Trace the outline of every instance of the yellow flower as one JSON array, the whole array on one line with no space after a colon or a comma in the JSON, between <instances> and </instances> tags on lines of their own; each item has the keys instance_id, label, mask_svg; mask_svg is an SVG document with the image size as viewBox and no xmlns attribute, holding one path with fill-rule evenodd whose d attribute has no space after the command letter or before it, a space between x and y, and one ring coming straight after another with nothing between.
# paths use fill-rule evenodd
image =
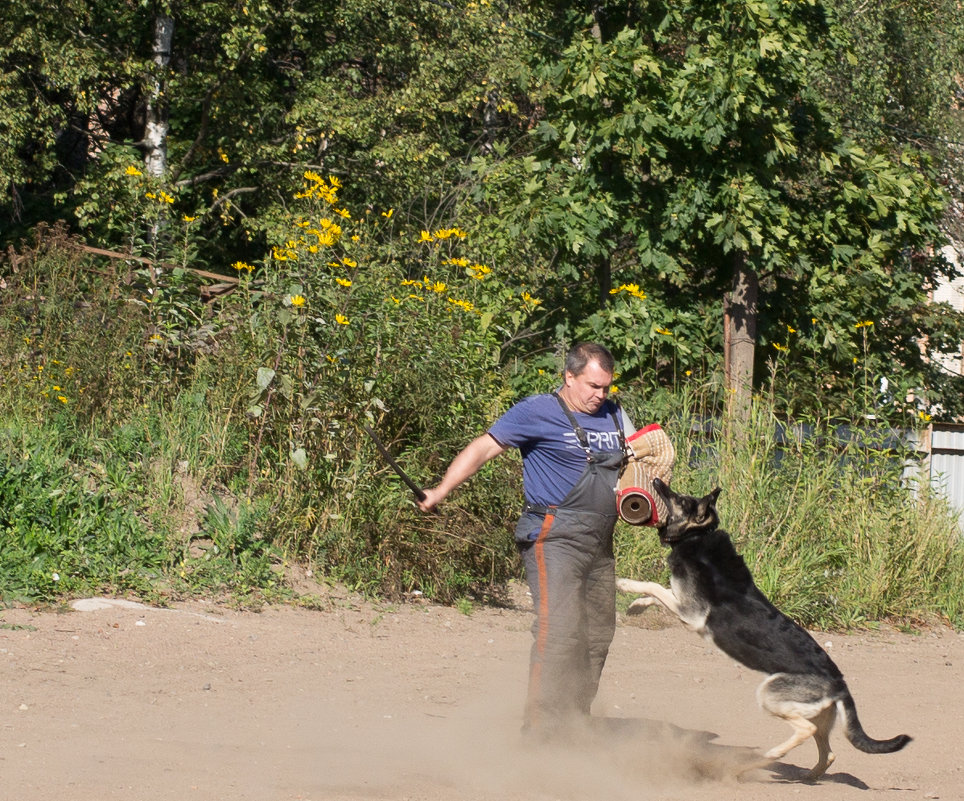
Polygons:
<instances>
[{"instance_id":1,"label":"yellow flower","mask_svg":"<svg viewBox=\"0 0 964 801\"><path fill-rule=\"evenodd\" d=\"M198 219L197 216L192 216L184 214L183 218L183 222L192 222Z\"/></svg>"},{"instance_id":2,"label":"yellow flower","mask_svg":"<svg viewBox=\"0 0 964 801\"><path fill-rule=\"evenodd\" d=\"M344 265L350 268L354 268L357 267L357 262L353 260L348 257L343 257L342 262Z\"/></svg>"},{"instance_id":3,"label":"yellow flower","mask_svg":"<svg viewBox=\"0 0 964 801\"><path fill-rule=\"evenodd\" d=\"M253 271L253 266L245 262L241 261L238 261L232 264L233 269L238 270L236 271L246 270L249 272Z\"/></svg>"},{"instance_id":4,"label":"yellow flower","mask_svg":"<svg viewBox=\"0 0 964 801\"><path fill-rule=\"evenodd\" d=\"M930 422L933 417L922 410L918 411L918 417L924 422Z\"/></svg>"},{"instance_id":5,"label":"yellow flower","mask_svg":"<svg viewBox=\"0 0 964 801\"><path fill-rule=\"evenodd\" d=\"M229 163L229 159L227 155L222 148L219 147L217 151L220 159L225 163Z\"/></svg>"},{"instance_id":6,"label":"yellow flower","mask_svg":"<svg viewBox=\"0 0 964 801\"><path fill-rule=\"evenodd\" d=\"M380 213L387 219L390 219L393 214L394 210L393 208L386 211L388 212L384 212Z\"/></svg>"},{"instance_id":7,"label":"yellow flower","mask_svg":"<svg viewBox=\"0 0 964 801\"><path fill-rule=\"evenodd\" d=\"M306 300L301 294L289 296L290 305L294 307L300 307L305 305Z\"/></svg>"},{"instance_id":8,"label":"yellow flower","mask_svg":"<svg viewBox=\"0 0 964 801\"><path fill-rule=\"evenodd\" d=\"M610 294L617 294L624 291L637 298L642 300L646 299L646 294L640 288L638 284L632 283L634 284L623 284L619 287L610 290Z\"/></svg>"},{"instance_id":9,"label":"yellow flower","mask_svg":"<svg viewBox=\"0 0 964 801\"><path fill-rule=\"evenodd\" d=\"M349 325L349 319L340 314L336 314L335 319L336 323L340 325Z\"/></svg>"},{"instance_id":10,"label":"yellow flower","mask_svg":"<svg viewBox=\"0 0 964 801\"><path fill-rule=\"evenodd\" d=\"M471 302L464 300L456 300L448 297L448 302L468 312L475 311L475 307Z\"/></svg>"},{"instance_id":11,"label":"yellow flower","mask_svg":"<svg viewBox=\"0 0 964 801\"><path fill-rule=\"evenodd\" d=\"M666 336L672 336L672 332L664 328L656 328L655 331L657 333Z\"/></svg>"},{"instance_id":12,"label":"yellow flower","mask_svg":"<svg viewBox=\"0 0 964 801\"><path fill-rule=\"evenodd\" d=\"M68 399L64 396L62 395L58 395L58 400L64 404L68 404Z\"/></svg>"},{"instance_id":13,"label":"yellow flower","mask_svg":"<svg viewBox=\"0 0 964 801\"><path fill-rule=\"evenodd\" d=\"M420 234L419 242L430 242L434 241L432 236L427 230L422 230Z\"/></svg>"},{"instance_id":14,"label":"yellow flower","mask_svg":"<svg viewBox=\"0 0 964 801\"><path fill-rule=\"evenodd\" d=\"M140 170L133 166L128 166L125 171L125 174L129 176L140 176L143 174Z\"/></svg>"},{"instance_id":15,"label":"yellow flower","mask_svg":"<svg viewBox=\"0 0 964 801\"><path fill-rule=\"evenodd\" d=\"M542 301L539 299L533 297L528 291L524 291L521 296L524 303L527 304L531 304L532 306L536 306L541 305Z\"/></svg>"},{"instance_id":16,"label":"yellow flower","mask_svg":"<svg viewBox=\"0 0 964 801\"><path fill-rule=\"evenodd\" d=\"M772 343L774 348L779 351L782 352L789 352L789 347L782 345L778 343Z\"/></svg>"},{"instance_id":17,"label":"yellow flower","mask_svg":"<svg viewBox=\"0 0 964 801\"><path fill-rule=\"evenodd\" d=\"M787 325L787 329L788 333L796 333L797 329L794 328L788 324Z\"/></svg>"},{"instance_id":18,"label":"yellow flower","mask_svg":"<svg viewBox=\"0 0 964 801\"><path fill-rule=\"evenodd\" d=\"M854 327L858 329L865 327L873 326L875 322L868 320L859 322Z\"/></svg>"},{"instance_id":19,"label":"yellow flower","mask_svg":"<svg viewBox=\"0 0 964 801\"><path fill-rule=\"evenodd\" d=\"M352 286L352 281L348 279L340 278L340 277L335 279L338 284L346 288Z\"/></svg>"}]
</instances>

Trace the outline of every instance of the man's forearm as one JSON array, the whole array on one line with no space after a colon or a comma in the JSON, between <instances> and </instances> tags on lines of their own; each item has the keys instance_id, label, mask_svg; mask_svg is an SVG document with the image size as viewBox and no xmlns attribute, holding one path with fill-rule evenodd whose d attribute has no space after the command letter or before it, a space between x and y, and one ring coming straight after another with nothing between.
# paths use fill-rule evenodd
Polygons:
<instances>
[{"instance_id":1,"label":"man's forearm","mask_svg":"<svg viewBox=\"0 0 964 801\"><path fill-rule=\"evenodd\" d=\"M456 488L476 473L488 461L504 452L506 448L501 445L489 434L484 434L474 440L455 457L446 471L441 481L436 487L426 490L426 499L420 506L425 509L431 509Z\"/></svg>"}]
</instances>

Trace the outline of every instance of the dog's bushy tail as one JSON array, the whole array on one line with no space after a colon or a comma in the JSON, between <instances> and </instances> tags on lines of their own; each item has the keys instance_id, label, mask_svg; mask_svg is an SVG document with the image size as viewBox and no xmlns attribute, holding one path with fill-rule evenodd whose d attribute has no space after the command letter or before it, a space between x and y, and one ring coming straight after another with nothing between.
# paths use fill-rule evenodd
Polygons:
<instances>
[{"instance_id":1,"label":"dog's bushy tail","mask_svg":"<svg viewBox=\"0 0 964 801\"><path fill-rule=\"evenodd\" d=\"M908 735L902 734L886 740L879 740L869 737L863 729L858 717L854 701L848 690L838 699L837 704L838 712L843 719L846 737L855 748L864 752L873 754L890 753L899 751L913 739Z\"/></svg>"}]
</instances>

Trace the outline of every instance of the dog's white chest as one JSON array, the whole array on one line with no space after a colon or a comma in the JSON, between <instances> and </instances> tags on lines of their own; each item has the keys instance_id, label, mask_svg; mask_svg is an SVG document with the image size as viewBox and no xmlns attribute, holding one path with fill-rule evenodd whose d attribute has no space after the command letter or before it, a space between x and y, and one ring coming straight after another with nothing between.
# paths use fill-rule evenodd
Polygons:
<instances>
[{"instance_id":1,"label":"dog's white chest","mask_svg":"<svg viewBox=\"0 0 964 801\"><path fill-rule=\"evenodd\" d=\"M708 637L709 633L706 629L706 623L710 610L710 604L697 592L698 588L695 582L690 579L673 575L670 580L670 585L678 603L678 616L687 627L703 636Z\"/></svg>"}]
</instances>

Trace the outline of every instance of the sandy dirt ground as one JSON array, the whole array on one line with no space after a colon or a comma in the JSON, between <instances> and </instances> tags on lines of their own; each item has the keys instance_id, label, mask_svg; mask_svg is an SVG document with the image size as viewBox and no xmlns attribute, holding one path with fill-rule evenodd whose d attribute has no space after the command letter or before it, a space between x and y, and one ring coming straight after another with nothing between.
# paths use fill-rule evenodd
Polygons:
<instances>
[{"instance_id":1,"label":"sandy dirt ground","mask_svg":"<svg viewBox=\"0 0 964 801\"><path fill-rule=\"evenodd\" d=\"M476 608L471 614L423 603L381 607L330 591L319 610L274 606L252 613L198 602L165 609L129 604L88 603L89 611L42 612L16 608L0 610L0 800L5 801L221 801L347 801L355 799L443 801L590 800L770 801L781 798L805 801L964 799L964 721L961 686L964 637L950 630L817 635L848 678L866 731L879 739L909 732L915 740L898 754L872 756L857 751L835 730L836 762L819 785L801 781L817 754L812 740L771 766L734 778L735 769L787 737L790 728L758 710L754 694L758 679L656 609L620 622L590 727L565 745L536 745L526 741L519 729L532 620L522 590L512 608Z\"/></svg>"}]
</instances>

